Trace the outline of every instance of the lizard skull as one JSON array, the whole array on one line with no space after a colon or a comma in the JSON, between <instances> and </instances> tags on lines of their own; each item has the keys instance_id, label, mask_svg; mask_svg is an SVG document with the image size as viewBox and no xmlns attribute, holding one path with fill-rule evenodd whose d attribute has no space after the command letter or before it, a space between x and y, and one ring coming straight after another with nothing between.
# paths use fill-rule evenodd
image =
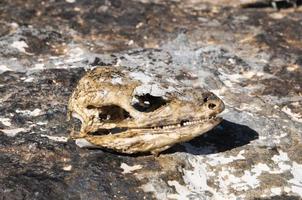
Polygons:
<instances>
[{"instance_id":1,"label":"lizard skull","mask_svg":"<svg viewBox=\"0 0 302 200\"><path fill-rule=\"evenodd\" d=\"M73 116L80 119L82 123L80 133L76 138L84 138L91 143L96 146L108 148L125 153L150 152L153 154L157 154L177 143L187 141L208 131L220 123L222 119L215 116L224 110L224 105L222 101L212 93L200 87L192 87L192 85L186 85L176 79L165 77L166 73L159 75L154 74L151 70L143 72L139 69L129 69L121 67L98 67L87 73L79 82L71 96L68 104L69 116Z\"/></svg>"}]
</instances>

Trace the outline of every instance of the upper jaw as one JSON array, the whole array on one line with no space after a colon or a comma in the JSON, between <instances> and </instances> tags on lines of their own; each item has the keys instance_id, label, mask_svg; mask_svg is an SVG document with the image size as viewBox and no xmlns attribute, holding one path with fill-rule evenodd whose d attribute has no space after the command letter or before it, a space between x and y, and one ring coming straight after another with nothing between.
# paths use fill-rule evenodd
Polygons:
<instances>
[{"instance_id":1,"label":"upper jaw","mask_svg":"<svg viewBox=\"0 0 302 200\"><path fill-rule=\"evenodd\" d=\"M205 125L206 124L213 127L217 125L222 121L222 117L212 116L212 117L204 118L198 118L187 120L174 121L167 123L163 123L159 122L159 121L143 125L138 125L137 123L125 124L116 124L112 126L108 126L109 124L100 125L93 128L93 130L97 131L98 129L103 130L104 134L105 132L113 134L123 132L132 131L136 131L140 132L142 131L161 132L177 130L187 130L200 127ZM92 130L88 132L94 132Z\"/></svg>"},{"instance_id":2,"label":"upper jaw","mask_svg":"<svg viewBox=\"0 0 302 200\"><path fill-rule=\"evenodd\" d=\"M221 105L216 110L201 112L196 112L195 114L193 111L181 114L183 116L178 116L171 115L163 117L156 117L157 115L152 116L144 117L140 119L133 118L125 119L122 121L115 123L114 122L110 123L102 122L94 124L94 128L107 129L114 129L118 128L127 129L147 129L158 130L179 129L186 128L195 126L199 126L201 124L207 123L218 124L223 119L217 116L223 109L225 105Z\"/></svg>"},{"instance_id":3,"label":"upper jaw","mask_svg":"<svg viewBox=\"0 0 302 200\"><path fill-rule=\"evenodd\" d=\"M141 120L128 123L124 124L129 128L144 128L148 129L153 128L151 129L158 128L156 129L165 128L181 128L187 125L192 125L190 126L197 125L203 123L213 123L218 121L222 121L222 117L217 117L224 109L224 105L221 100L219 100L217 108L214 110L205 110L199 111L197 112L198 108L194 109L196 110L195 113L193 108L190 112L182 112L182 115L176 114L176 116L175 117L175 113L169 116L163 117L158 117L154 116L149 118L144 118Z\"/></svg>"},{"instance_id":4,"label":"upper jaw","mask_svg":"<svg viewBox=\"0 0 302 200\"><path fill-rule=\"evenodd\" d=\"M216 126L222 121L222 117L212 117L214 118L200 120L190 121L182 123L170 124L165 125L161 126L138 127L118 127L107 129L109 128L99 128L94 131L90 130L90 134L95 135L119 134L121 133L125 134L127 133L138 134L142 134L146 133L150 134L167 133L175 132L186 133L193 131L199 130L199 132L205 132L205 129L208 130Z\"/></svg>"}]
</instances>

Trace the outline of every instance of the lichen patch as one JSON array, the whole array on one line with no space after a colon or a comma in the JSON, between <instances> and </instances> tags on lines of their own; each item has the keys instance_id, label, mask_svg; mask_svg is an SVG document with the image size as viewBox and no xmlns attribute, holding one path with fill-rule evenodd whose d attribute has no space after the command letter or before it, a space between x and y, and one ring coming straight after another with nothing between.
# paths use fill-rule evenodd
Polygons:
<instances>
[{"instance_id":1,"label":"lichen patch","mask_svg":"<svg viewBox=\"0 0 302 200\"><path fill-rule=\"evenodd\" d=\"M22 132L25 132L29 130L25 128L15 128L13 129L0 129L0 132L2 132L6 135L10 137L14 137L18 134Z\"/></svg>"},{"instance_id":2,"label":"lichen patch","mask_svg":"<svg viewBox=\"0 0 302 200\"><path fill-rule=\"evenodd\" d=\"M143 166L142 165L138 165L130 166L125 163L122 163L120 167L123 169L123 172L121 173L126 174L131 173L137 170L142 169Z\"/></svg>"}]
</instances>

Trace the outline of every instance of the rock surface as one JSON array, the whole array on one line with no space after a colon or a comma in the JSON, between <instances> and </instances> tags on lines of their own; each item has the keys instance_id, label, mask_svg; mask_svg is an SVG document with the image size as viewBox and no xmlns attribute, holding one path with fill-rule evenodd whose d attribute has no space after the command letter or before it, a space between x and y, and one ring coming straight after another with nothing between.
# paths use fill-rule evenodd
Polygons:
<instances>
[{"instance_id":1,"label":"rock surface","mask_svg":"<svg viewBox=\"0 0 302 200\"><path fill-rule=\"evenodd\" d=\"M63 1L5 0L0 2L0 187L0 199L300 199L302 195L302 42L302 9L285 6L278 11L268 6L255 6L241 7L238 2L225 0L217 1L213 4L209 1L182 1L140 0L125 1L69 0ZM221 125L208 133L187 143L178 145L157 157L149 155L123 155L97 149L80 148L67 137L78 121L66 122L66 107L69 96L79 79L86 71L98 65L141 66L142 70L148 68L158 69L162 66L171 67L171 77L177 76L175 69L183 69L181 76L192 76L192 84L202 84L224 100L226 107Z\"/></svg>"}]
</instances>

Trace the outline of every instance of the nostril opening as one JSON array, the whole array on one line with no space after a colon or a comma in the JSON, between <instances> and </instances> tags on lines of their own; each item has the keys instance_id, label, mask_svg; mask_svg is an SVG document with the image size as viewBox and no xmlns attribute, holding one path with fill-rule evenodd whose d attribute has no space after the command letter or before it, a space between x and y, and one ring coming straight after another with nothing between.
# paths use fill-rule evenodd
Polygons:
<instances>
[{"instance_id":1,"label":"nostril opening","mask_svg":"<svg viewBox=\"0 0 302 200\"><path fill-rule=\"evenodd\" d=\"M211 103L209 103L208 106L208 108L213 110L214 108L215 110L216 104L212 103Z\"/></svg>"}]
</instances>

